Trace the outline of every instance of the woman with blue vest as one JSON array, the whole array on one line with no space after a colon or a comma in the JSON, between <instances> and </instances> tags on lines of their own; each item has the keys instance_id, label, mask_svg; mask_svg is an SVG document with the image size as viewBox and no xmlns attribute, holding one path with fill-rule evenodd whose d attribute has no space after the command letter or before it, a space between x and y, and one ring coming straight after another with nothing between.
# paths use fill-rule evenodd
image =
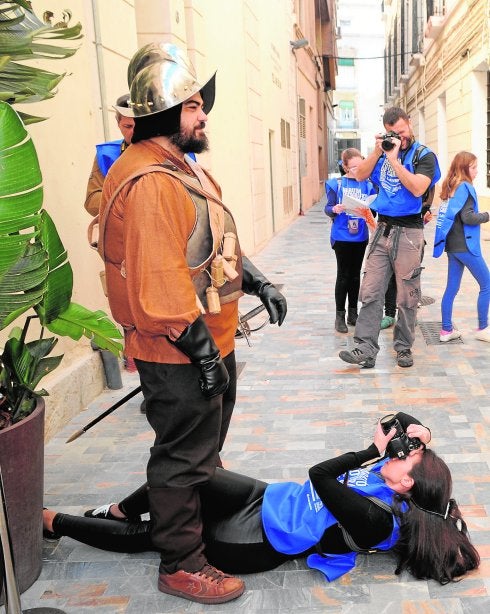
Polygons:
<instances>
[{"instance_id":1,"label":"woman with blue vest","mask_svg":"<svg viewBox=\"0 0 490 614\"><path fill-rule=\"evenodd\" d=\"M448 261L447 285L441 301L442 327L440 334L440 342L446 342L460 337L462 333L453 327L452 318L454 301L459 290L465 266L479 284L480 289L477 302L478 328L474 338L483 341L490 342L490 330L488 323L490 296L490 275L488 267L482 255L480 243L480 225L489 221L489 212L478 212L478 201L473 182L477 174L477 157L469 152L461 151L454 157L441 189L441 203L436 224L433 256L438 257L446 250Z\"/></svg>"},{"instance_id":2,"label":"woman with blue vest","mask_svg":"<svg viewBox=\"0 0 490 614\"><path fill-rule=\"evenodd\" d=\"M398 413L399 429L377 426L372 444L365 450L347 453L314 466L309 471L310 479L303 485L291 482L270 484L218 468L214 477L200 490L207 560L228 573L255 573L273 569L287 560L305 556L309 567L321 571L329 582L354 568L357 554L394 549L398 558L397 575L406 568L417 578L433 578L443 585L479 566L479 555L469 540L466 527L457 504L451 496L452 481L448 466L426 446L431 437L429 429L408 414ZM52 538L66 535L95 547L122 552L134 552L153 549L150 536L149 521L141 521L139 515L148 511L147 489L145 485L118 504L110 504L86 512L83 518L46 510L43 514L45 534ZM400 448L403 435L408 437L407 444Z\"/></svg>"},{"instance_id":3,"label":"woman with blue vest","mask_svg":"<svg viewBox=\"0 0 490 614\"><path fill-rule=\"evenodd\" d=\"M334 178L325 182L327 201L324 211L332 220L330 239L331 245L335 252L337 263L337 274L335 288L335 298L336 308L335 331L346 334L348 330L345 319L346 311L346 299L348 299L348 305L347 324L354 326L357 320L357 309L360 281L360 272L369 236L368 226L364 218L346 212L346 208L342 203L344 194L362 200L366 200L368 196L376 193L373 185L369 180L357 181L354 174L362 158L361 152L354 148L348 148L342 152L340 164L343 174L340 178Z\"/></svg>"}]
</instances>

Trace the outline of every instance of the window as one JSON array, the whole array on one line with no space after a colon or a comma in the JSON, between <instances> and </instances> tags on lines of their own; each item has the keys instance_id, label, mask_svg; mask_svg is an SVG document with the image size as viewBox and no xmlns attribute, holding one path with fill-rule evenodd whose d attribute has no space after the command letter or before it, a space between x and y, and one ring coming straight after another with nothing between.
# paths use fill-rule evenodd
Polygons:
<instances>
[{"instance_id":1,"label":"window","mask_svg":"<svg viewBox=\"0 0 490 614\"><path fill-rule=\"evenodd\" d=\"M354 102L350 100L343 100L339 102L340 118L341 123L349 123L354 121Z\"/></svg>"},{"instance_id":2,"label":"window","mask_svg":"<svg viewBox=\"0 0 490 614\"><path fill-rule=\"evenodd\" d=\"M290 149L291 148L290 141L290 126L289 122L285 121L286 120L281 119L281 146L284 148Z\"/></svg>"}]
</instances>

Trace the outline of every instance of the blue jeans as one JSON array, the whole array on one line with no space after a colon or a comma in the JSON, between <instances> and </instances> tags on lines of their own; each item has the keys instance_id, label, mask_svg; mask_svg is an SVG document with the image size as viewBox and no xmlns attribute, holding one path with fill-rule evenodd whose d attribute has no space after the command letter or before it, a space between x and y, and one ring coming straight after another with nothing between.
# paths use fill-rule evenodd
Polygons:
<instances>
[{"instance_id":1,"label":"blue jeans","mask_svg":"<svg viewBox=\"0 0 490 614\"><path fill-rule=\"evenodd\" d=\"M478 323L478 327L481 329L488 327L488 317L490 298L490 275L488 267L483 257L474 255L469 252L463 252L461 253L447 253L448 259L448 271L446 288L441 301L442 323L442 329L446 331L453 331L452 318L453 304L460 287L462 276L466 266L470 272L480 286L480 290L477 301Z\"/></svg>"}]
</instances>

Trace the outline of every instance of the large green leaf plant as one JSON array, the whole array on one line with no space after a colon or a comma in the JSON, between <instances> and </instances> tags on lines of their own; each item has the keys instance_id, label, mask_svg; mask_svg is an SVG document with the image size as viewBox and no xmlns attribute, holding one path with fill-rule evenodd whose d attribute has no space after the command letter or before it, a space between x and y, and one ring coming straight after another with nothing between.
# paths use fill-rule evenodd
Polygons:
<instances>
[{"instance_id":1,"label":"large green leaf plant","mask_svg":"<svg viewBox=\"0 0 490 614\"><path fill-rule=\"evenodd\" d=\"M56 86L64 76L20 64L15 60L68 57L77 51L42 42L48 39L80 39L81 25L69 27L66 21L56 25L44 24L33 14L29 1L0 1L0 330L4 329L25 313L31 311L23 326L13 326L0 356L0 430L30 415L36 405L36 397L48 394L44 389L38 389L39 381L59 365L62 356L49 356L58 339L45 336L45 331L77 340L84 336L90 339L100 348L119 354L122 349L120 332L103 311L91 311L71 301L73 285L73 272L52 218L43 207L43 191L42 178L35 147L24 125L43 118L18 113L11 106L18 102L33 102L52 97ZM41 324L39 337L31 341L27 340L28 326L34 317ZM69 19L71 13L66 9L63 15Z\"/></svg>"}]
</instances>

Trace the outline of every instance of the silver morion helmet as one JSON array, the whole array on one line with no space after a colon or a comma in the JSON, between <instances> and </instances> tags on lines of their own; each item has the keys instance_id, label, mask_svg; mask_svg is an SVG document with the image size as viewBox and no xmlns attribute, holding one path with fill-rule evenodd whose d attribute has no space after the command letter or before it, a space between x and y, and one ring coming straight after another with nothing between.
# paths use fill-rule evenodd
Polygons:
<instances>
[{"instance_id":1,"label":"silver morion helmet","mask_svg":"<svg viewBox=\"0 0 490 614\"><path fill-rule=\"evenodd\" d=\"M128 108L116 107L122 116L138 118L161 112L171 108L183 102L197 92L200 92L204 102L204 111L208 114L213 106L215 97L215 73L206 81L202 82L197 80L195 70L183 50L171 43L150 43L136 52L130 62L128 69L128 83L130 90Z\"/></svg>"}]
</instances>

